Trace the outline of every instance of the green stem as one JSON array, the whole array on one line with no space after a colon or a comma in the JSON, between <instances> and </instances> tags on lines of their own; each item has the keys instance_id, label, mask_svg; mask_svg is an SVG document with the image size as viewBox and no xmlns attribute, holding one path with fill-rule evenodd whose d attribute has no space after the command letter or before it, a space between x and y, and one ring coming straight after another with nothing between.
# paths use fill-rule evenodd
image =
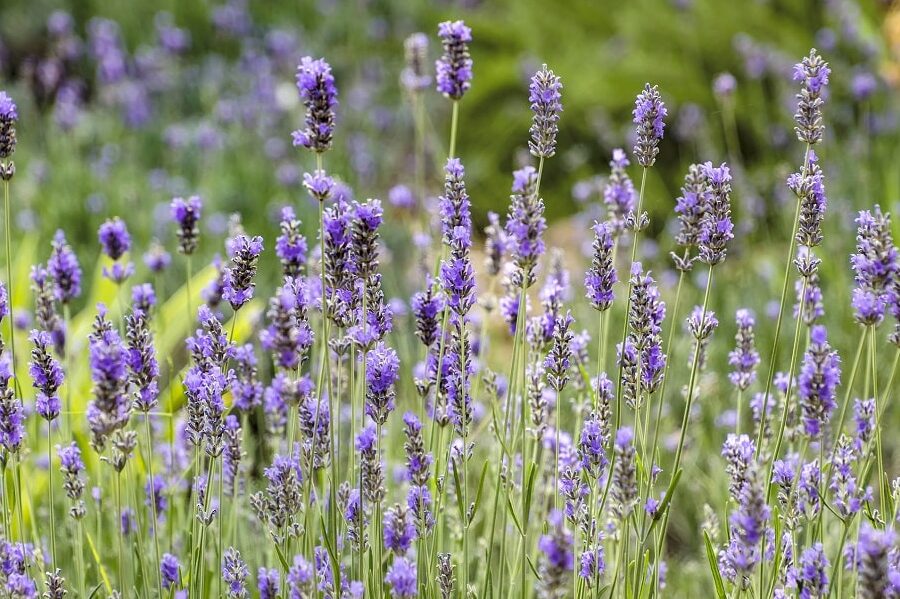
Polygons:
<instances>
[{"instance_id":1,"label":"green stem","mask_svg":"<svg viewBox=\"0 0 900 599\"><path fill-rule=\"evenodd\" d=\"M9 181L4 179L5 230L6 260L7 282L7 292L11 310L14 302L12 267L11 232L11 223L12 215L10 205ZM17 373L17 358L15 338L15 332L16 328L13 322L13 317L9 319L10 346L12 365L12 372L15 380L14 389L15 393L19 389Z\"/></svg>"},{"instance_id":2,"label":"green stem","mask_svg":"<svg viewBox=\"0 0 900 599\"><path fill-rule=\"evenodd\" d=\"M51 561L54 568L57 566L56 533L55 517L54 486L53 473L54 469L53 465L52 442L52 429L51 424L48 420L47 446L49 483L48 484L48 492L50 523L51 555Z\"/></svg>"},{"instance_id":3,"label":"green stem","mask_svg":"<svg viewBox=\"0 0 900 599\"><path fill-rule=\"evenodd\" d=\"M799 197L796 203L795 214L790 237L789 248L785 264L780 304L772 345L771 355L766 378L766 384L760 414L760 422L756 445L756 455L760 455L767 418L768 405L773 377L777 361L778 342L782 325L784 309L787 297L787 292L790 279L790 271L794 255L797 231L799 222L801 203ZM811 145L807 143L801 172L805 173L811 149Z\"/></svg>"},{"instance_id":4,"label":"green stem","mask_svg":"<svg viewBox=\"0 0 900 599\"><path fill-rule=\"evenodd\" d=\"M155 487L156 483L154 475L153 462L153 446L149 413L145 413L145 428L147 441L148 455L148 460L147 465L151 483L152 495L150 499L153 520L152 531L154 540L155 558L155 566L157 582L157 589L160 597L162 597L162 590L161 573L159 568L160 560L160 556L158 534L158 520L157 507L155 499L156 488Z\"/></svg>"},{"instance_id":5,"label":"green stem","mask_svg":"<svg viewBox=\"0 0 900 599\"><path fill-rule=\"evenodd\" d=\"M456 156L456 144L458 124L458 116L459 104L458 100L453 100L452 105L451 126L448 158L452 158Z\"/></svg>"}]
</instances>

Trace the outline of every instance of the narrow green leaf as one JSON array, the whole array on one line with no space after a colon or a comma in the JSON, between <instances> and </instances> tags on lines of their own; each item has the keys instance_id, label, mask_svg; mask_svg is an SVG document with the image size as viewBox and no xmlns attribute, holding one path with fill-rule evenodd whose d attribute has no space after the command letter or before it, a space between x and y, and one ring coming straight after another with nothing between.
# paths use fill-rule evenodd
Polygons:
<instances>
[{"instance_id":1,"label":"narrow green leaf","mask_svg":"<svg viewBox=\"0 0 900 599\"><path fill-rule=\"evenodd\" d=\"M105 569L102 564L102 562L93 540L89 532L85 528L84 532L87 539L94 560L102 579L108 593L112 594L112 587Z\"/></svg>"},{"instance_id":2,"label":"narrow green leaf","mask_svg":"<svg viewBox=\"0 0 900 599\"><path fill-rule=\"evenodd\" d=\"M537 580L541 580L541 577L538 572L530 556L526 556L526 560L530 568Z\"/></svg>"},{"instance_id":3,"label":"narrow green leaf","mask_svg":"<svg viewBox=\"0 0 900 599\"><path fill-rule=\"evenodd\" d=\"M529 472L527 480L525 508L523 516L525 522L527 523L529 519L535 481L536 480L537 470L536 464L532 462L529 468Z\"/></svg>"},{"instance_id":4,"label":"narrow green leaf","mask_svg":"<svg viewBox=\"0 0 900 599\"><path fill-rule=\"evenodd\" d=\"M273 540L273 544L278 558L280 562L286 571L290 570L290 566L280 546Z\"/></svg>"},{"instance_id":5,"label":"narrow green leaf","mask_svg":"<svg viewBox=\"0 0 900 599\"><path fill-rule=\"evenodd\" d=\"M486 460L482 469L472 512L472 516L468 523L471 524L476 514L477 514L480 503L488 469L488 463Z\"/></svg>"},{"instance_id":6,"label":"narrow green leaf","mask_svg":"<svg viewBox=\"0 0 900 599\"><path fill-rule=\"evenodd\" d=\"M461 490L462 488L458 471L455 461L451 461L454 479L456 487L456 501L459 514L460 522L465 522L465 509L463 505L463 499Z\"/></svg>"},{"instance_id":7,"label":"narrow green leaf","mask_svg":"<svg viewBox=\"0 0 900 599\"><path fill-rule=\"evenodd\" d=\"M524 537L525 535L524 531L521 525L510 500L508 495L507 498L507 506L509 514L511 515L515 525L520 535L520 536Z\"/></svg>"},{"instance_id":8,"label":"narrow green leaf","mask_svg":"<svg viewBox=\"0 0 900 599\"><path fill-rule=\"evenodd\" d=\"M723 582L718 568L718 564L715 551L710 538L708 532L704 531L704 541L705 541L707 557L715 586L717 597L720 599L727 599L724 583Z\"/></svg>"}]
</instances>

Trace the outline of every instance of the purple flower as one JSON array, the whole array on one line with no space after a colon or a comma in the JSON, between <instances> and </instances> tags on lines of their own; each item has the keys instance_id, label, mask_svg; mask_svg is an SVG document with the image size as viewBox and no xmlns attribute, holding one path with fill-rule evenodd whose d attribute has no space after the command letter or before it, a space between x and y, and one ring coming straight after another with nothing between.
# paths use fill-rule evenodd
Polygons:
<instances>
[{"instance_id":1,"label":"purple flower","mask_svg":"<svg viewBox=\"0 0 900 599\"><path fill-rule=\"evenodd\" d=\"M735 349L729 353L729 364L734 368L729 375L729 379L733 385L743 392L756 380L756 369L761 359L755 348L755 337L754 333L755 321L753 313L747 309L739 309L736 313L735 318L737 325L737 331L735 335Z\"/></svg>"},{"instance_id":2,"label":"purple flower","mask_svg":"<svg viewBox=\"0 0 900 599\"><path fill-rule=\"evenodd\" d=\"M441 39L443 53L441 58L435 62L437 91L447 97L455 101L461 99L471 86L472 72L472 62L467 44L472 41L471 29L462 21L446 21L439 24L438 29L438 34Z\"/></svg>"},{"instance_id":3,"label":"purple flower","mask_svg":"<svg viewBox=\"0 0 900 599\"><path fill-rule=\"evenodd\" d=\"M255 236L251 238L244 235L238 235L230 240L228 248L232 263L225 271L223 298L229 302L235 311L239 309L252 298L255 286L254 278L256 274L259 257L263 250L263 237Z\"/></svg>"},{"instance_id":4,"label":"purple flower","mask_svg":"<svg viewBox=\"0 0 900 599\"><path fill-rule=\"evenodd\" d=\"M323 59L315 59L308 56L302 58L296 73L296 82L300 97L306 108L305 129L293 131L293 146L301 146L319 153L327 151L332 145L336 117L335 112L338 103L335 82L330 65Z\"/></svg>"},{"instance_id":5,"label":"purple flower","mask_svg":"<svg viewBox=\"0 0 900 599\"><path fill-rule=\"evenodd\" d=\"M797 394L801 410L804 432L813 439L818 439L822 435L836 405L835 396L841 373L839 356L828 343L826 329L819 325L811 329L809 347L804 357L797 383Z\"/></svg>"},{"instance_id":6,"label":"purple flower","mask_svg":"<svg viewBox=\"0 0 900 599\"><path fill-rule=\"evenodd\" d=\"M335 186L335 182L333 178L327 175L326 170L318 169L311 173L305 173L303 177L303 184L314 201L323 202L331 197Z\"/></svg>"},{"instance_id":7,"label":"purple flower","mask_svg":"<svg viewBox=\"0 0 900 599\"><path fill-rule=\"evenodd\" d=\"M614 245L613 228L608 222L594 222L593 229L595 236L592 244L593 255L590 267L586 273L584 282L587 298L595 309L602 312L610 308L614 299L613 287L617 280L617 275L613 262L613 251Z\"/></svg>"},{"instance_id":8,"label":"purple flower","mask_svg":"<svg viewBox=\"0 0 900 599\"><path fill-rule=\"evenodd\" d=\"M691 164L688 169L681 191L681 195L677 198L675 210L678 219L679 229L675 237L676 244L687 250L699 244L702 234L703 221L709 202L709 188L704 166L699 164ZM687 258L687 252L684 258L674 255L676 267L683 271L689 270L693 260Z\"/></svg>"},{"instance_id":9,"label":"purple flower","mask_svg":"<svg viewBox=\"0 0 900 599\"><path fill-rule=\"evenodd\" d=\"M399 376L399 358L396 351L379 342L371 351L366 354L366 399L365 412L378 424L384 424L393 408L395 395L394 386Z\"/></svg>"},{"instance_id":10,"label":"purple flower","mask_svg":"<svg viewBox=\"0 0 900 599\"><path fill-rule=\"evenodd\" d=\"M613 512L617 518L624 519L630 515L637 499L637 486L635 457L636 453L633 443L633 429L629 427L622 427L616 433L614 445L615 458L613 462L612 480L610 492L610 497L613 501Z\"/></svg>"},{"instance_id":11,"label":"purple flower","mask_svg":"<svg viewBox=\"0 0 900 599\"><path fill-rule=\"evenodd\" d=\"M416 566L404 557L399 556L395 556L391 565L388 569L385 578L385 582L390 588L391 597L395 599L405 599L418 597L417 576Z\"/></svg>"},{"instance_id":12,"label":"purple flower","mask_svg":"<svg viewBox=\"0 0 900 599\"><path fill-rule=\"evenodd\" d=\"M812 149L809 153L809 161L800 172L790 175L787 181L788 187L795 193L800 203L799 219L796 240L799 245L811 248L820 244L823 238L821 228L824 219L827 202L824 185L824 179L821 169L818 164L818 157Z\"/></svg>"},{"instance_id":13,"label":"purple flower","mask_svg":"<svg viewBox=\"0 0 900 599\"><path fill-rule=\"evenodd\" d=\"M287 277L296 277L300 275L303 267L306 263L308 247L306 238L302 235L302 223L297 217L292 207L286 205L281 211L280 229L282 234L276 239L275 251L282 265L283 275Z\"/></svg>"},{"instance_id":14,"label":"purple flower","mask_svg":"<svg viewBox=\"0 0 900 599\"><path fill-rule=\"evenodd\" d=\"M152 478L147 477L147 481L144 487L145 499L145 505L154 510L157 518L161 518L168 507L168 499L166 496L164 477L157 475Z\"/></svg>"},{"instance_id":15,"label":"purple flower","mask_svg":"<svg viewBox=\"0 0 900 599\"><path fill-rule=\"evenodd\" d=\"M370 199L363 203L354 202L353 209L353 217L351 225L351 235L350 254L359 278L365 281L376 273L378 265L378 248L379 228L382 222L383 213L380 201L376 199Z\"/></svg>"},{"instance_id":16,"label":"purple flower","mask_svg":"<svg viewBox=\"0 0 900 599\"><path fill-rule=\"evenodd\" d=\"M160 560L160 571L163 589L170 590L180 585L180 570L181 566L177 557L169 553L165 553Z\"/></svg>"},{"instance_id":17,"label":"purple flower","mask_svg":"<svg viewBox=\"0 0 900 599\"><path fill-rule=\"evenodd\" d=\"M636 126L636 137L634 152L638 162L642 167L647 168L653 166L659 151L658 145L663 137L665 125L664 119L667 115L667 109L661 99L657 86L646 83L643 91L637 96L633 113L633 122Z\"/></svg>"},{"instance_id":18,"label":"purple flower","mask_svg":"<svg viewBox=\"0 0 900 599\"><path fill-rule=\"evenodd\" d=\"M198 196L191 196L186 200L180 197L173 198L170 208L172 218L178 226L176 233L179 244L179 252L186 255L191 255L197 249L200 231L198 227L202 212L202 199Z\"/></svg>"},{"instance_id":19,"label":"purple flower","mask_svg":"<svg viewBox=\"0 0 900 599\"><path fill-rule=\"evenodd\" d=\"M397 209L411 211L416 207L415 197L412 191L407 185L399 184L391 188L388 193L388 200L391 205Z\"/></svg>"},{"instance_id":20,"label":"purple flower","mask_svg":"<svg viewBox=\"0 0 900 599\"><path fill-rule=\"evenodd\" d=\"M129 251L131 246L131 238L124 222L120 218L116 217L106 221L100 226L98 233L98 237L104 253L113 260L116 261Z\"/></svg>"},{"instance_id":21,"label":"purple flower","mask_svg":"<svg viewBox=\"0 0 900 599\"><path fill-rule=\"evenodd\" d=\"M716 76L713 82L713 91L716 96L720 98L727 98L734 94L737 86L737 82L735 78L731 73L723 72Z\"/></svg>"},{"instance_id":22,"label":"purple flower","mask_svg":"<svg viewBox=\"0 0 900 599\"><path fill-rule=\"evenodd\" d=\"M743 587L753 571L762 558L761 543L766 533L767 524L771 514L770 508L766 503L764 487L754 463L747 470L746 481L741 488L737 498L739 504L737 510L732 513L729 521L731 532L729 544L719 558L728 566L724 568L727 578Z\"/></svg>"},{"instance_id":23,"label":"purple flower","mask_svg":"<svg viewBox=\"0 0 900 599\"><path fill-rule=\"evenodd\" d=\"M858 226L856 254L851 255L851 264L855 274L856 287L853 293L853 304L858 322L868 326L876 326L882 321L887 304L891 297L891 290L900 274L898 263L898 251L894 244L891 232L890 215L882 213L880 207L876 205L873 212L866 210L860 211L856 222Z\"/></svg>"},{"instance_id":24,"label":"purple flower","mask_svg":"<svg viewBox=\"0 0 900 599\"><path fill-rule=\"evenodd\" d=\"M562 392L569 380L569 372L572 355L571 346L573 335L569 329L574 320L569 311L565 316L556 317L555 322L552 347L545 360L544 365L548 383L558 394Z\"/></svg>"},{"instance_id":25,"label":"purple flower","mask_svg":"<svg viewBox=\"0 0 900 599\"><path fill-rule=\"evenodd\" d=\"M127 367L127 351L118 333L106 317L106 308L99 304L92 332L89 338L89 360L93 385L94 400L87 404L87 417L91 435L91 444L99 451L103 449L109 436L115 431L124 427L129 418L130 406L126 394L128 382Z\"/></svg>"},{"instance_id":26,"label":"purple flower","mask_svg":"<svg viewBox=\"0 0 900 599\"><path fill-rule=\"evenodd\" d=\"M429 44L428 37L423 33L413 33L404 40L405 67L401 73L400 81L404 88L413 93L419 92L427 88L431 82L431 76L427 73L428 49Z\"/></svg>"},{"instance_id":27,"label":"purple flower","mask_svg":"<svg viewBox=\"0 0 900 599\"><path fill-rule=\"evenodd\" d=\"M36 411L43 418L49 422L59 416L61 405L60 399L57 393L63 382L64 377L62 368L57 360L51 355L52 338L49 332L44 331L32 330L30 338L34 346L31 353L32 360L29 366L29 372L33 380L33 386L37 391L36 400Z\"/></svg>"},{"instance_id":28,"label":"purple flower","mask_svg":"<svg viewBox=\"0 0 900 599\"><path fill-rule=\"evenodd\" d=\"M149 412L156 406L159 393L158 384L159 368L153 344L153 339L146 313L136 307L133 312L125 317L126 337L128 349L127 360L131 383L134 387L133 395L135 408L145 413Z\"/></svg>"},{"instance_id":29,"label":"purple flower","mask_svg":"<svg viewBox=\"0 0 900 599\"><path fill-rule=\"evenodd\" d=\"M612 232L617 234L623 230L626 217L633 212L637 195L632 182L626 170L630 163L624 150L617 148L613 150L612 157L609 163L611 171L603 190L603 200L607 209Z\"/></svg>"},{"instance_id":30,"label":"purple flower","mask_svg":"<svg viewBox=\"0 0 900 599\"><path fill-rule=\"evenodd\" d=\"M15 149L17 140L15 127L18 117L17 106L10 96L4 91L0 91L0 159L5 159L13 155ZM4 169L4 179L6 174Z\"/></svg>"},{"instance_id":31,"label":"purple flower","mask_svg":"<svg viewBox=\"0 0 900 599\"><path fill-rule=\"evenodd\" d=\"M387 509L383 517L383 539L385 548L399 556L405 555L408 551L413 541L416 537L416 529L407 507L399 505Z\"/></svg>"},{"instance_id":32,"label":"purple flower","mask_svg":"<svg viewBox=\"0 0 900 599\"><path fill-rule=\"evenodd\" d=\"M606 570L606 566L603 546L598 544L594 548L581 552L580 561L579 576L591 587Z\"/></svg>"},{"instance_id":33,"label":"purple flower","mask_svg":"<svg viewBox=\"0 0 900 599\"><path fill-rule=\"evenodd\" d=\"M249 575L249 570L236 549L230 547L225 550L223 557L222 572L222 577L228 588L227 592L229 599L245 599L249 597L246 587L246 579Z\"/></svg>"},{"instance_id":34,"label":"purple flower","mask_svg":"<svg viewBox=\"0 0 900 599\"><path fill-rule=\"evenodd\" d=\"M416 322L415 336L427 347L431 347L437 340L440 326L438 317L442 313L444 305L442 298L434 293L434 285L430 276L426 276L425 287L423 291L414 294L410 302L411 310Z\"/></svg>"},{"instance_id":35,"label":"purple flower","mask_svg":"<svg viewBox=\"0 0 900 599\"><path fill-rule=\"evenodd\" d=\"M144 263L151 272L156 273L161 273L167 269L171 262L171 256L159 242L154 240L149 249L143 256Z\"/></svg>"},{"instance_id":36,"label":"purple flower","mask_svg":"<svg viewBox=\"0 0 900 599\"><path fill-rule=\"evenodd\" d=\"M608 434L607 430L608 424L604 422L593 413L583 424L578 445L582 468L593 478L599 478L608 461L604 450Z\"/></svg>"},{"instance_id":37,"label":"purple flower","mask_svg":"<svg viewBox=\"0 0 900 599\"><path fill-rule=\"evenodd\" d=\"M464 167L458 158L449 158L445 167L445 174L444 193L439 199L443 244L449 247L457 245L467 248L471 247L471 241L472 227L470 201L467 193L464 179L465 175Z\"/></svg>"},{"instance_id":38,"label":"purple flower","mask_svg":"<svg viewBox=\"0 0 900 599\"><path fill-rule=\"evenodd\" d=\"M506 230L510 243L510 250L516 266L514 287L528 287L534 283L535 279L534 271L537 260L544 252L543 232L546 228L543 200L537 196L537 171L531 166L513 172L513 185L506 225Z\"/></svg>"},{"instance_id":39,"label":"purple flower","mask_svg":"<svg viewBox=\"0 0 900 599\"><path fill-rule=\"evenodd\" d=\"M64 233L61 229L56 232L52 244L52 251L47 263L47 269L54 283L55 298L62 303L67 304L81 295L81 280L82 272L75 254L67 242Z\"/></svg>"},{"instance_id":40,"label":"purple flower","mask_svg":"<svg viewBox=\"0 0 900 599\"><path fill-rule=\"evenodd\" d=\"M870 398L866 399L854 399L855 449L862 454L873 436L875 425L875 417L876 403L875 398Z\"/></svg>"},{"instance_id":41,"label":"purple flower","mask_svg":"<svg viewBox=\"0 0 900 599\"><path fill-rule=\"evenodd\" d=\"M10 310L9 301L9 296L5 284L0 280L0 322L9 315Z\"/></svg>"},{"instance_id":42,"label":"purple flower","mask_svg":"<svg viewBox=\"0 0 900 599\"><path fill-rule=\"evenodd\" d=\"M825 89L829 82L830 67L818 54L815 49L811 49L810 54L799 63L794 66L793 79L802 83L800 91L796 96L798 100L797 112L793 115L796 123L795 130L800 141L812 145L821 141L824 130L822 115Z\"/></svg>"},{"instance_id":43,"label":"purple flower","mask_svg":"<svg viewBox=\"0 0 900 599\"><path fill-rule=\"evenodd\" d=\"M531 154L540 158L552 157L556 151L556 141L558 130L559 113L562 111L561 94L562 85L559 77L544 64L540 70L532 77L529 87L529 100L533 114L533 122L530 130L531 138L529 145Z\"/></svg>"},{"instance_id":44,"label":"purple flower","mask_svg":"<svg viewBox=\"0 0 900 599\"><path fill-rule=\"evenodd\" d=\"M22 402L17 399L10 383L12 376L10 359L7 354L1 354L0 359L0 444L7 452L17 453L25 438L24 420L24 412Z\"/></svg>"},{"instance_id":45,"label":"purple flower","mask_svg":"<svg viewBox=\"0 0 900 599\"><path fill-rule=\"evenodd\" d=\"M276 568L268 569L260 567L257 575L259 595L260 599L278 599L281 587L280 580L280 573Z\"/></svg>"},{"instance_id":46,"label":"purple flower","mask_svg":"<svg viewBox=\"0 0 900 599\"><path fill-rule=\"evenodd\" d=\"M710 161L703 166L705 176L708 183L708 204L701 221L701 230L699 238L699 252L701 261L711 266L724 261L726 254L726 243L734 237L731 215L731 177L729 167L723 162L720 167L714 167Z\"/></svg>"},{"instance_id":47,"label":"purple flower","mask_svg":"<svg viewBox=\"0 0 900 599\"><path fill-rule=\"evenodd\" d=\"M553 510L548 518L549 529L547 533L541 536L538 542L538 549L540 553L538 566L540 575L539 588L539 595L546 597L554 597L561 596L572 582L571 576L574 567L573 536L570 531L566 528L563 514L557 510Z\"/></svg>"}]
</instances>

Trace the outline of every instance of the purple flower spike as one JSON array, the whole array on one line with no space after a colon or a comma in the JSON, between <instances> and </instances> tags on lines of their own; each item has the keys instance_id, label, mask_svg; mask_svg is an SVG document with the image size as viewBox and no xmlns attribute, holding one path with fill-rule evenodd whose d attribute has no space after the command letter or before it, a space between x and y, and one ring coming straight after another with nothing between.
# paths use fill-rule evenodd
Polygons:
<instances>
[{"instance_id":1,"label":"purple flower spike","mask_svg":"<svg viewBox=\"0 0 900 599\"><path fill-rule=\"evenodd\" d=\"M61 405L60 399L57 394L63 382L64 377L62 368L57 360L50 354L53 341L51 334L45 331L32 330L31 335L31 340L34 346L32 350L32 360L29 366L29 372L33 380L33 386L37 390L36 405L36 411L41 417L50 422L59 416Z\"/></svg>"},{"instance_id":2,"label":"purple flower spike","mask_svg":"<svg viewBox=\"0 0 900 599\"><path fill-rule=\"evenodd\" d=\"M198 224L202 213L202 199L198 196L191 196L186 200L180 197L174 198L170 205L171 215L178 227L176 234L179 244L179 252L186 255L192 255L197 248L200 233Z\"/></svg>"},{"instance_id":3,"label":"purple flower spike","mask_svg":"<svg viewBox=\"0 0 900 599\"><path fill-rule=\"evenodd\" d=\"M0 159L5 159L11 156L15 151L17 140L15 127L18 117L17 106L10 96L4 91L0 91ZM7 169L3 168L4 174Z\"/></svg>"},{"instance_id":4,"label":"purple flower spike","mask_svg":"<svg viewBox=\"0 0 900 599\"><path fill-rule=\"evenodd\" d=\"M405 59L406 65L401 74L400 81L404 88L413 93L419 92L429 87L431 83L431 77L427 70L429 40L425 33L415 33L407 37L404 43Z\"/></svg>"},{"instance_id":5,"label":"purple flower spike","mask_svg":"<svg viewBox=\"0 0 900 599\"><path fill-rule=\"evenodd\" d=\"M162 557L160 563L160 572L162 580L163 589L169 590L180 585L180 570L181 566L177 557L166 552Z\"/></svg>"},{"instance_id":6,"label":"purple flower spike","mask_svg":"<svg viewBox=\"0 0 900 599\"><path fill-rule=\"evenodd\" d=\"M120 218L116 217L103 223L98 230L98 237L104 253L113 260L117 260L130 250L131 244L131 238L124 222Z\"/></svg>"},{"instance_id":7,"label":"purple flower spike","mask_svg":"<svg viewBox=\"0 0 900 599\"><path fill-rule=\"evenodd\" d=\"M404 557L395 556L393 561L386 574L385 578L385 582L390 588L391 597L394 599L410 599L418 596L417 577L417 571L415 565Z\"/></svg>"},{"instance_id":8,"label":"purple flower spike","mask_svg":"<svg viewBox=\"0 0 900 599\"><path fill-rule=\"evenodd\" d=\"M601 312L610 308L614 298L613 287L617 280L617 275L613 262L613 250L614 246L613 227L607 222L595 222L593 226L595 237L592 245L593 255L590 269L586 272L584 282L587 298L592 306Z\"/></svg>"},{"instance_id":9,"label":"purple flower spike","mask_svg":"<svg viewBox=\"0 0 900 599\"><path fill-rule=\"evenodd\" d=\"M892 296L898 293L898 279L900 279L900 264L898 264L898 251L894 244L891 232L890 214L882 213L880 207L876 205L874 211L862 210L856 220L858 226L856 254L851 255L851 265L854 271L856 287L854 290L852 302L858 323L868 326L877 326L883 319L885 311L889 302L896 304L897 298Z\"/></svg>"},{"instance_id":10,"label":"purple flower spike","mask_svg":"<svg viewBox=\"0 0 900 599\"><path fill-rule=\"evenodd\" d=\"M81 280L82 272L75 254L67 242L63 230L57 230L52 243L52 252L47 264L48 272L53 280L56 300L66 305L81 295Z\"/></svg>"},{"instance_id":11,"label":"purple flower spike","mask_svg":"<svg viewBox=\"0 0 900 599\"><path fill-rule=\"evenodd\" d=\"M703 167L705 176L708 182L709 196L708 204L701 223L701 230L699 239L700 261L711 266L720 263L726 258L726 243L734 237L731 215L731 176L729 167L724 162L718 168L707 162Z\"/></svg>"},{"instance_id":12,"label":"purple flower spike","mask_svg":"<svg viewBox=\"0 0 900 599\"><path fill-rule=\"evenodd\" d=\"M510 243L510 251L516 266L514 287L530 287L535 281L535 267L538 259L544 252L543 232L546 228L546 221L544 217L544 202L537 194L537 171L531 166L513 172L513 185L506 225L506 230Z\"/></svg>"},{"instance_id":13,"label":"purple flower spike","mask_svg":"<svg viewBox=\"0 0 900 599\"><path fill-rule=\"evenodd\" d=\"M229 241L228 251L232 258L232 265L226 269L224 282L223 299L227 300L235 311L239 309L252 298L255 286L254 278L256 274L258 259L263 250L263 237L255 236L251 238L244 235L239 235Z\"/></svg>"},{"instance_id":14,"label":"purple flower spike","mask_svg":"<svg viewBox=\"0 0 900 599\"><path fill-rule=\"evenodd\" d=\"M812 145L821 141L824 131L824 125L822 115L822 108L824 104L824 92L829 82L830 68L813 47L808 56L794 66L793 80L801 82L801 91L797 94L798 104L797 111L794 116L796 124L795 130L800 141Z\"/></svg>"},{"instance_id":15,"label":"purple flower spike","mask_svg":"<svg viewBox=\"0 0 900 599\"><path fill-rule=\"evenodd\" d=\"M558 130L558 123L562 109L561 94L562 85L559 77L544 64L540 70L532 77L529 89L529 99L533 116L533 123L530 129L531 138L529 145L531 154L540 158L552 157L556 151L556 141Z\"/></svg>"},{"instance_id":16,"label":"purple flower spike","mask_svg":"<svg viewBox=\"0 0 900 599\"><path fill-rule=\"evenodd\" d=\"M636 137L634 152L638 162L642 167L647 168L653 166L659 151L658 144L663 139L667 111L666 107L660 96L657 86L647 83L643 91L637 96L633 113L633 121L636 126Z\"/></svg>"},{"instance_id":17,"label":"purple flower spike","mask_svg":"<svg viewBox=\"0 0 900 599\"><path fill-rule=\"evenodd\" d=\"M314 59L308 56L303 58L297 68L296 81L300 96L306 108L305 129L292 132L294 146L301 146L320 154L331 149L336 118L335 111L338 103L335 82L330 65L323 59Z\"/></svg>"},{"instance_id":18,"label":"purple flower spike","mask_svg":"<svg viewBox=\"0 0 900 599\"><path fill-rule=\"evenodd\" d=\"M603 199L608 211L609 219L616 235L625 228L625 220L634 210L637 195L632 181L628 175L626 170L630 163L624 150L617 148L613 150L610 166L610 175L603 190Z\"/></svg>"},{"instance_id":19,"label":"purple flower spike","mask_svg":"<svg viewBox=\"0 0 900 599\"><path fill-rule=\"evenodd\" d=\"M436 61L436 71L437 91L447 97L455 101L461 99L471 86L472 72L473 63L469 53L468 43L472 41L471 29L462 21L447 21L439 24L438 32L443 48L443 53L440 59Z\"/></svg>"},{"instance_id":20,"label":"purple flower spike","mask_svg":"<svg viewBox=\"0 0 900 599\"><path fill-rule=\"evenodd\" d=\"M811 329L809 348L805 354L797 384L797 394L801 408L804 431L811 439L820 439L836 405L835 397L841 374L840 359L836 351L828 344L826 329L819 324Z\"/></svg>"}]
</instances>

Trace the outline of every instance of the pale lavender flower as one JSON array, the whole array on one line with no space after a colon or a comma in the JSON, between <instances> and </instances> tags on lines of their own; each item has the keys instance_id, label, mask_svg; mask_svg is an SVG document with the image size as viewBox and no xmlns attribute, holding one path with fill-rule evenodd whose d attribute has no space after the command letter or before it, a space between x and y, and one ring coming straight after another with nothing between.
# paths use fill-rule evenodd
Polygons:
<instances>
[{"instance_id":1,"label":"pale lavender flower","mask_svg":"<svg viewBox=\"0 0 900 599\"><path fill-rule=\"evenodd\" d=\"M441 58L435 62L437 91L447 97L455 101L459 101L470 88L471 84L473 63L469 53L468 43L472 41L471 29L462 21L446 21L439 24L438 32L443 48L443 53Z\"/></svg>"},{"instance_id":2,"label":"pale lavender flower","mask_svg":"<svg viewBox=\"0 0 900 599\"><path fill-rule=\"evenodd\" d=\"M559 113L562 111L561 94L562 85L559 77L544 64L540 70L532 77L529 89L529 99L533 116L533 123L530 129L531 139L529 143L529 148L532 155L541 158L552 157L556 152L556 141L558 130Z\"/></svg>"}]
</instances>

